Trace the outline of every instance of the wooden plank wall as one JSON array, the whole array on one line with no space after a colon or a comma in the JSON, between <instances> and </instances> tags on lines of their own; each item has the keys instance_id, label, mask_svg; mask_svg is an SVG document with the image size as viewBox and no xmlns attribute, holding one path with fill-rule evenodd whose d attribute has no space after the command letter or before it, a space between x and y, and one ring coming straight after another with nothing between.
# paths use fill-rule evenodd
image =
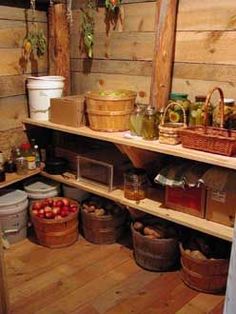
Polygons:
<instances>
[{"instance_id":1,"label":"wooden plank wall","mask_svg":"<svg viewBox=\"0 0 236 314\"><path fill-rule=\"evenodd\" d=\"M96 24L94 58L90 61L84 57L79 48L80 36L79 38L80 10L81 0L74 0L74 6L73 15L74 21L71 31L71 44L72 82L73 94L84 92L91 89L120 87L136 89L139 93L138 102L148 103L150 86L154 40L154 25L156 1L124 0L122 7L122 21L115 30L110 31L107 36L104 20L104 8L99 8L96 18ZM206 94L212 86L222 86L226 97L236 98L236 15L236 0L201 0L197 1L187 0L179 0L179 9L177 19L177 28L172 91L188 93L192 101L196 94Z\"/></svg>"},{"instance_id":2,"label":"wooden plank wall","mask_svg":"<svg viewBox=\"0 0 236 314\"><path fill-rule=\"evenodd\" d=\"M5 139L1 137L7 136L7 128L13 128L21 125L21 119L28 115L25 81L26 77L32 75L38 75L47 74L48 69L47 53L44 57L28 63L26 69L23 71L22 62L22 45L24 37L25 37L27 28L32 20L31 11L23 9L4 6L0 6L0 89L0 138L2 144ZM47 35L47 17L45 12L36 11L36 20ZM6 155L8 155L9 151L5 151ZM26 23L26 17L29 22L30 23ZM0 146L0 150L5 149ZM18 144L16 143L11 143L11 145ZM4 129L4 135L2 132Z\"/></svg>"}]
</instances>

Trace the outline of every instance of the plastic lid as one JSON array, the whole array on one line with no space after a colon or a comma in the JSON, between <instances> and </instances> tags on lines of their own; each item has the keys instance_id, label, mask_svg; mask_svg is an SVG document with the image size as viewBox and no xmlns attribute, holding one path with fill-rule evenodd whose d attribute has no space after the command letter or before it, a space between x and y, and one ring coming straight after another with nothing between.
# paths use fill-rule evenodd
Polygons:
<instances>
[{"instance_id":1,"label":"plastic lid","mask_svg":"<svg viewBox=\"0 0 236 314\"><path fill-rule=\"evenodd\" d=\"M39 76L37 77L32 76L28 77L28 79L35 80L39 80L46 81L50 80L51 81L60 81L65 80L65 77L61 76Z\"/></svg>"},{"instance_id":2,"label":"plastic lid","mask_svg":"<svg viewBox=\"0 0 236 314\"><path fill-rule=\"evenodd\" d=\"M11 205L14 205L24 201L27 200L27 195L24 191L18 190L3 190L1 191L0 192L0 211L1 209L5 209L4 207Z\"/></svg>"},{"instance_id":3,"label":"plastic lid","mask_svg":"<svg viewBox=\"0 0 236 314\"><path fill-rule=\"evenodd\" d=\"M32 181L31 181L25 184L24 187L25 191L31 193L45 193L56 190L58 187L59 185L60 184L54 181L48 180L43 180L37 179Z\"/></svg>"},{"instance_id":4,"label":"plastic lid","mask_svg":"<svg viewBox=\"0 0 236 314\"><path fill-rule=\"evenodd\" d=\"M234 99L230 98L224 98L224 104L229 105L234 105L235 101Z\"/></svg>"},{"instance_id":5,"label":"plastic lid","mask_svg":"<svg viewBox=\"0 0 236 314\"><path fill-rule=\"evenodd\" d=\"M29 143L23 143L21 146L22 149L25 150L29 150L31 146Z\"/></svg>"}]
</instances>

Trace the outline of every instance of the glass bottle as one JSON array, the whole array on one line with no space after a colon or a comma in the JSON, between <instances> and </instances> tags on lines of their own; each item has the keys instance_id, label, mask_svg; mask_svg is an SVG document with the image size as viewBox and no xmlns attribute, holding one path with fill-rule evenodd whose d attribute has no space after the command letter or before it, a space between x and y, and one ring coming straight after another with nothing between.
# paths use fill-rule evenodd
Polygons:
<instances>
[{"instance_id":1,"label":"glass bottle","mask_svg":"<svg viewBox=\"0 0 236 314\"><path fill-rule=\"evenodd\" d=\"M142 127L142 131L141 133L143 137L143 139L148 140L154 140L158 139L158 129L159 119L158 114L155 108L153 107L148 107L145 112L143 119Z\"/></svg>"},{"instance_id":2,"label":"glass bottle","mask_svg":"<svg viewBox=\"0 0 236 314\"><path fill-rule=\"evenodd\" d=\"M140 168L134 168L127 170L124 174L124 194L125 198L132 200L139 201L143 199L147 196L147 175L145 170Z\"/></svg>"},{"instance_id":3,"label":"glass bottle","mask_svg":"<svg viewBox=\"0 0 236 314\"><path fill-rule=\"evenodd\" d=\"M18 148L16 148L15 155L15 157L16 171L18 175L24 175L28 173L28 166L26 158L21 154L21 150Z\"/></svg>"},{"instance_id":4,"label":"glass bottle","mask_svg":"<svg viewBox=\"0 0 236 314\"><path fill-rule=\"evenodd\" d=\"M35 163L37 168L39 168L41 163L40 157L39 148L37 144L35 144L33 148L33 154L35 157Z\"/></svg>"},{"instance_id":5,"label":"glass bottle","mask_svg":"<svg viewBox=\"0 0 236 314\"><path fill-rule=\"evenodd\" d=\"M143 119L145 112L145 107L137 104L134 110L131 114L130 119L130 129L131 135L134 135L141 136L142 129Z\"/></svg>"},{"instance_id":6,"label":"glass bottle","mask_svg":"<svg viewBox=\"0 0 236 314\"><path fill-rule=\"evenodd\" d=\"M36 169L35 155L34 157L31 147L32 146L28 143L23 143L21 146L22 156L26 159L27 163L28 170L32 170Z\"/></svg>"}]
</instances>

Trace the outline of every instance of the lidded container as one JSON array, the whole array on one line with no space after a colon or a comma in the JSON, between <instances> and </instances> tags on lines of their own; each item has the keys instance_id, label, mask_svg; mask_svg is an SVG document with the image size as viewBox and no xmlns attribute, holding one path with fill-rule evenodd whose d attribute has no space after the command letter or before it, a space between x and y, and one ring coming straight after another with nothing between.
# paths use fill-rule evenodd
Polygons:
<instances>
[{"instance_id":1,"label":"lidded container","mask_svg":"<svg viewBox=\"0 0 236 314\"><path fill-rule=\"evenodd\" d=\"M204 95L199 95L195 96L195 102L194 102L190 104L189 115L189 125L192 126L199 125L203 125L204 123L204 110L203 108L206 100L206 96ZM210 111L208 114L208 119L210 120ZM209 122L210 125L210 121Z\"/></svg>"},{"instance_id":2,"label":"lidded container","mask_svg":"<svg viewBox=\"0 0 236 314\"><path fill-rule=\"evenodd\" d=\"M147 175L145 170L141 168L134 168L127 170L124 174L124 194L125 198L132 200L138 201L143 199L146 198L147 194Z\"/></svg>"},{"instance_id":3,"label":"lidded container","mask_svg":"<svg viewBox=\"0 0 236 314\"><path fill-rule=\"evenodd\" d=\"M134 110L131 114L130 119L130 129L131 135L135 135L140 136L142 135L142 130L143 120L145 112L145 105L137 104L136 105Z\"/></svg>"},{"instance_id":4,"label":"lidded container","mask_svg":"<svg viewBox=\"0 0 236 314\"><path fill-rule=\"evenodd\" d=\"M188 98L188 94L184 93L171 93L169 103L171 102L175 102L178 103L184 108L187 119L188 122L188 118L189 110L191 102ZM184 122L183 111L182 111L180 106L174 106L169 109L166 122L174 122L172 123Z\"/></svg>"},{"instance_id":5,"label":"lidded container","mask_svg":"<svg viewBox=\"0 0 236 314\"><path fill-rule=\"evenodd\" d=\"M232 128L232 116L234 116L236 110L235 105L235 100L231 98L224 98L224 127L227 128ZM214 108L213 115L213 125L219 127L220 125L220 115L219 106L217 106Z\"/></svg>"},{"instance_id":6,"label":"lidded container","mask_svg":"<svg viewBox=\"0 0 236 314\"><path fill-rule=\"evenodd\" d=\"M15 243L22 240L26 238L27 233L28 213L27 215L28 201L27 195L24 191L18 190L8 189L4 189L0 191L0 229L2 229L3 234L10 243Z\"/></svg>"},{"instance_id":7,"label":"lidded container","mask_svg":"<svg viewBox=\"0 0 236 314\"><path fill-rule=\"evenodd\" d=\"M142 129L142 133L143 139L148 140L154 140L158 139L158 131L159 117L157 112L155 108L153 107L147 107L143 118Z\"/></svg>"},{"instance_id":8,"label":"lidded container","mask_svg":"<svg viewBox=\"0 0 236 314\"><path fill-rule=\"evenodd\" d=\"M24 189L28 196L30 200L38 200L46 198L50 198L53 197L58 196L60 189L60 184L57 182L49 179L43 178L35 178L28 181L24 184Z\"/></svg>"}]
</instances>

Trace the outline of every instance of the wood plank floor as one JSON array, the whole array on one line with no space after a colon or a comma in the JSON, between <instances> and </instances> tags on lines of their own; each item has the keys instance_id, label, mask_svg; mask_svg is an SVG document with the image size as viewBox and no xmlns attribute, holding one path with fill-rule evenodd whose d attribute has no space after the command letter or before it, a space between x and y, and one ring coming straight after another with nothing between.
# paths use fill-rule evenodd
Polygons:
<instances>
[{"instance_id":1,"label":"wood plank floor","mask_svg":"<svg viewBox=\"0 0 236 314\"><path fill-rule=\"evenodd\" d=\"M189 288L182 283L178 271L162 273L150 272L138 267L133 258L132 251L129 247L118 243L110 245L95 245L86 241L80 236L79 241L70 247L59 249L49 249L38 245L27 239L12 246L5 253L11 309L11 314L67 314L71 313L78 314L126 314L130 313L155 314L170 314L174 313L183 314L199 314L206 313L217 314L222 313L224 296L199 293Z\"/></svg>"}]
</instances>

